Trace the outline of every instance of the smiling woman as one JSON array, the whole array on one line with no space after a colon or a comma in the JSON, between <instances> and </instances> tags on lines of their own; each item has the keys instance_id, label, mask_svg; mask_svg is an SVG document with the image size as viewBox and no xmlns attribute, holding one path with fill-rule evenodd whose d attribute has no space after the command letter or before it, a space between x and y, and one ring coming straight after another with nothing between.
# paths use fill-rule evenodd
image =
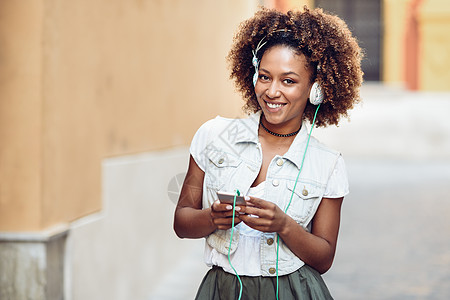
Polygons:
<instances>
[{"instance_id":1,"label":"smiling woman","mask_svg":"<svg viewBox=\"0 0 450 300\"><path fill-rule=\"evenodd\" d=\"M228 56L231 69L231 77L235 82L237 88L242 94L246 102L244 109L250 113L258 111L259 109L252 81L254 71L252 59L254 51L262 39L265 45L259 47L256 56L259 62L266 51L276 45L283 45L289 47L297 54L303 54L306 59L306 64L311 67L313 81L318 81L324 94L324 102L320 109L321 113L317 117L316 126L337 125L341 116L347 116L347 111L351 109L355 103L359 101L359 88L362 82L361 60L362 53L356 40L352 35L345 22L337 17L323 13L321 9L298 11L290 11L285 14L266 9L256 12L255 17L242 22L235 36L235 42ZM316 108L308 104L305 109L305 118L312 122Z\"/></svg>"},{"instance_id":2,"label":"smiling woman","mask_svg":"<svg viewBox=\"0 0 450 300\"><path fill-rule=\"evenodd\" d=\"M250 118L233 120L218 117L205 123L196 133L191 144L189 166L175 212L174 229L180 238L206 238L205 262L212 269L206 274L195 299L333 299L320 275L331 267L334 257L339 229L341 204L348 191L348 182L343 158L339 153L318 142L306 128L306 121L321 126L336 124L359 99L359 89L362 80L360 49L343 21L318 10L311 10L282 13L273 10L263 9L241 24L228 57L231 67L231 77L246 101L245 108ZM244 195L246 202L242 204L220 202L222 192L237 195Z\"/></svg>"},{"instance_id":3,"label":"smiling woman","mask_svg":"<svg viewBox=\"0 0 450 300\"><path fill-rule=\"evenodd\" d=\"M301 126L302 115L307 103L312 84L312 71L303 54L297 55L294 49L289 46L279 45L268 49L261 60L258 79L255 86L255 92L259 107L261 108L263 116L261 122L267 128L281 134L286 134L298 130Z\"/></svg>"}]
</instances>

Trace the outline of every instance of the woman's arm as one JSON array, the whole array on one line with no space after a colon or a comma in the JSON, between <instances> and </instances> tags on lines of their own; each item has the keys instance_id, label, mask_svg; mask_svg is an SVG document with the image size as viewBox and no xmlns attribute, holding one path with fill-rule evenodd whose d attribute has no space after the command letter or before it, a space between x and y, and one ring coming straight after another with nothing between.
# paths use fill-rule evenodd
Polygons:
<instances>
[{"instance_id":1,"label":"woman's arm","mask_svg":"<svg viewBox=\"0 0 450 300\"><path fill-rule=\"evenodd\" d=\"M308 232L294 220L286 214L275 204L264 200L251 197L249 201L252 204L244 208L244 212L258 216L257 218L246 215L241 216L242 221L252 228L265 232L277 232L283 241L296 256L322 274L326 272L331 267L334 257L337 242L340 220L340 213L343 197L335 199L323 198L315 215L312 222L312 233Z\"/></svg>"},{"instance_id":2,"label":"woman's arm","mask_svg":"<svg viewBox=\"0 0 450 300\"><path fill-rule=\"evenodd\" d=\"M183 185L175 212L174 221L174 229L178 237L183 238L199 238L207 236L217 229L227 229L231 227L232 218L229 217L232 215L232 206L225 204L221 204L217 201L213 204L211 208L202 209L202 197L204 173L198 166L191 155L187 174ZM235 217L235 225L240 222L239 217Z\"/></svg>"}]
</instances>

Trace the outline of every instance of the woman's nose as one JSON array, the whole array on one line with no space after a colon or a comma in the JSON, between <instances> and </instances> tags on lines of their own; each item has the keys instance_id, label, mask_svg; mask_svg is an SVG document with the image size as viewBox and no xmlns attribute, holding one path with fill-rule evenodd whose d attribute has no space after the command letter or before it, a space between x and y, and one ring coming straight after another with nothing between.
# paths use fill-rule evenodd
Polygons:
<instances>
[{"instance_id":1,"label":"woman's nose","mask_svg":"<svg viewBox=\"0 0 450 300\"><path fill-rule=\"evenodd\" d=\"M272 82L266 91L266 95L270 98L276 98L280 96L281 94L280 90L279 89L278 84L276 82Z\"/></svg>"}]
</instances>

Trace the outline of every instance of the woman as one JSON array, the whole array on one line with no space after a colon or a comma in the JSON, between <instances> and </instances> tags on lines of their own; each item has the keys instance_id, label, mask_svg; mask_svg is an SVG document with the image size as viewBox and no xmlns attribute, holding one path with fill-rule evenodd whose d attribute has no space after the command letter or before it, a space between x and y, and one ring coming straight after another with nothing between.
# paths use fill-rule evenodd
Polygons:
<instances>
[{"instance_id":1,"label":"woman","mask_svg":"<svg viewBox=\"0 0 450 300\"><path fill-rule=\"evenodd\" d=\"M291 11L285 14L273 10L263 9L241 24L228 57L231 67L231 76L246 102L244 108L250 114L249 118L236 120L218 117L205 123L196 133L191 144L189 168L175 213L174 228L180 238L206 238L205 261L212 269L206 274L195 299L314 299L333 299L320 275L331 267L334 257L339 229L341 204L349 189L342 155L313 139L305 126L307 121L318 126L337 125L340 119L358 101L362 75L360 67L361 51L344 22L337 17L326 14L320 9L309 10L305 7L304 11ZM217 195L219 191L246 195L246 205L236 206L220 202Z\"/></svg>"}]
</instances>

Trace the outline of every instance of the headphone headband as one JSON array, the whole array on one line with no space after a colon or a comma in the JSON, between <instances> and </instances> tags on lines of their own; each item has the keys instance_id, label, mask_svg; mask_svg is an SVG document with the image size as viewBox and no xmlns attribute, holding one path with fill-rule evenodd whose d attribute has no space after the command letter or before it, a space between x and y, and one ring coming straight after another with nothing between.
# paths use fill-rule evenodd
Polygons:
<instances>
[{"instance_id":1,"label":"headphone headband","mask_svg":"<svg viewBox=\"0 0 450 300\"><path fill-rule=\"evenodd\" d=\"M253 85L255 86L257 81L258 75L259 61L257 57L257 54L260 49L268 42L266 41L264 41L268 36L278 32L290 32L292 31L286 28L285 28L283 29L278 29L267 34L259 41L255 49L253 50L252 51L253 56L252 61L252 65L253 65L255 69L255 73L253 77Z\"/></svg>"}]
</instances>

